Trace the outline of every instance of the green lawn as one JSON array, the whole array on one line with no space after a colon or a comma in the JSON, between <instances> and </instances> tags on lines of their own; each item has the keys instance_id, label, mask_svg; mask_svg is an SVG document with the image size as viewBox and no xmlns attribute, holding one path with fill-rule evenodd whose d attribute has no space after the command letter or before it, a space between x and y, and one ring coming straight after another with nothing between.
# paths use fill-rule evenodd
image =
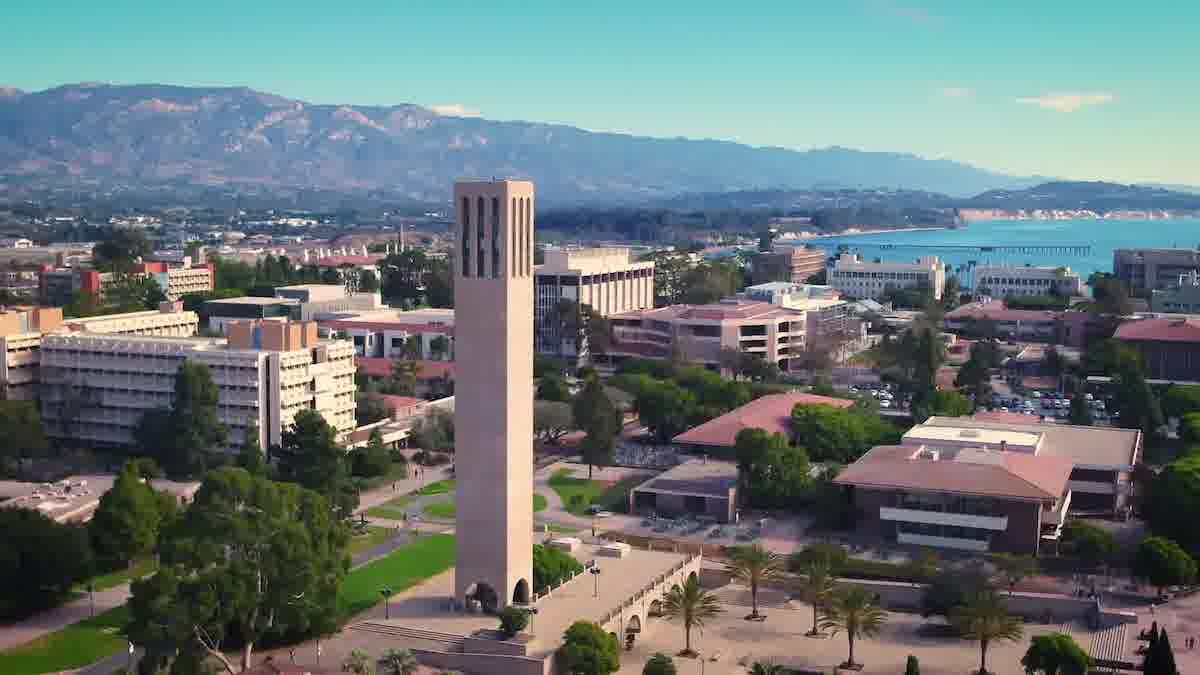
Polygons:
<instances>
[{"instance_id":1,"label":"green lawn","mask_svg":"<svg viewBox=\"0 0 1200 675\"><path fill-rule=\"evenodd\" d=\"M379 545L388 541L395 533L393 529L385 527L375 526L368 526L366 532L352 537L347 548L347 553L352 556L372 549Z\"/></svg>"},{"instance_id":2,"label":"green lawn","mask_svg":"<svg viewBox=\"0 0 1200 675\"><path fill-rule=\"evenodd\" d=\"M393 462L388 472L384 475L363 480L363 489L366 490L374 489L393 482L408 479L410 470L408 463Z\"/></svg>"},{"instance_id":3,"label":"green lawn","mask_svg":"<svg viewBox=\"0 0 1200 675\"><path fill-rule=\"evenodd\" d=\"M414 497L410 495L404 495L392 499L385 503L366 510L365 513L367 516L394 520L402 520L404 516L405 511L404 507L413 501Z\"/></svg>"},{"instance_id":4,"label":"green lawn","mask_svg":"<svg viewBox=\"0 0 1200 675\"><path fill-rule=\"evenodd\" d=\"M559 496L568 512L578 516L589 516L588 508L592 503L609 510L622 510L623 501L631 488L640 482L637 478L626 479L610 486L607 482L574 477L571 469L561 469L554 473L548 482L550 486Z\"/></svg>"},{"instance_id":5,"label":"green lawn","mask_svg":"<svg viewBox=\"0 0 1200 675\"><path fill-rule=\"evenodd\" d=\"M455 541L453 535L435 534L421 537L414 542L386 556L350 572L343 582L338 595L338 609L341 616L346 618L370 608L381 601L380 589L388 585L394 593L398 593L451 568L455 559Z\"/></svg>"},{"instance_id":6,"label":"green lawn","mask_svg":"<svg viewBox=\"0 0 1200 675\"><path fill-rule=\"evenodd\" d=\"M555 534L574 534L579 532L579 528L576 528L552 523L547 526L548 531Z\"/></svg>"},{"instance_id":7,"label":"green lawn","mask_svg":"<svg viewBox=\"0 0 1200 675\"><path fill-rule=\"evenodd\" d=\"M456 501L452 498L445 501L439 501L428 504L423 508L423 512L426 516L437 519L447 520L456 518ZM546 509L548 504L546 498L541 495L535 494L533 497L533 512L535 513Z\"/></svg>"},{"instance_id":8,"label":"green lawn","mask_svg":"<svg viewBox=\"0 0 1200 675\"><path fill-rule=\"evenodd\" d=\"M456 483L452 478L431 483L426 485L414 493L415 495L426 496L450 493L454 491Z\"/></svg>"},{"instance_id":9,"label":"green lawn","mask_svg":"<svg viewBox=\"0 0 1200 675\"><path fill-rule=\"evenodd\" d=\"M155 573L158 568L158 562L154 558L140 562L129 568L125 568L94 577L90 580L94 585L94 590L98 592L110 589L130 582L135 579ZM76 586L74 592L86 594L88 582L84 582Z\"/></svg>"},{"instance_id":10,"label":"green lawn","mask_svg":"<svg viewBox=\"0 0 1200 675\"><path fill-rule=\"evenodd\" d=\"M128 620L128 611L123 605L27 643L0 653L0 673L7 675L35 675L43 673L77 669L126 650L127 641L121 633Z\"/></svg>"}]
</instances>

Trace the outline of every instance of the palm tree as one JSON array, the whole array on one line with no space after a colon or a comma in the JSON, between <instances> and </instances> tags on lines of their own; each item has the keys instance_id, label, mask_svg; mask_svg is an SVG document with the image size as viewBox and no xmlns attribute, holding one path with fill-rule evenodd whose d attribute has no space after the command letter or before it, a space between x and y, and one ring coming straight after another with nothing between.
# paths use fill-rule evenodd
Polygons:
<instances>
[{"instance_id":1,"label":"palm tree","mask_svg":"<svg viewBox=\"0 0 1200 675\"><path fill-rule=\"evenodd\" d=\"M781 675L785 672L782 665L769 662L755 662L749 670L749 675Z\"/></svg>"},{"instance_id":2,"label":"palm tree","mask_svg":"<svg viewBox=\"0 0 1200 675\"><path fill-rule=\"evenodd\" d=\"M828 562L821 560L817 560L810 563L801 571L804 576L799 587L801 599L810 604L813 611L813 627L806 635L817 636L821 634L818 625L818 613L821 608L835 590L835 577Z\"/></svg>"},{"instance_id":3,"label":"palm tree","mask_svg":"<svg viewBox=\"0 0 1200 675\"><path fill-rule=\"evenodd\" d=\"M342 670L355 675L375 675L375 669L373 661L367 653L361 650L355 649L344 659L341 665Z\"/></svg>"},{"instance_id":4,"label":"palm tree","mask_svg":"<svg viewBox=\"0 0 1200 675\"><path fill-rule=\"evenodd\" d=\"M412 652L407 649L389 649L383 653L379 660L380 669L386 674L391 675L414 675L419 667L418 663Z\"/></svg>"},{"instance_id":5,"label":"palm tree","mask_svg":"<svg viewBox=\"0 0 1200 675\"><path fill-rule=\"evenodd\" d=\"M706 620L713 618L723 611L715 595L704 590L700 585L697 576L690 574L683 585L676 584L665 594L663 602L663 615L669 620L681 620L685 631L685 649L680 652L681 656L695 656L696 652L690 647L690 635L693 627L702 630Z\"/></svg>"},{"instance_id":6,"label":"palm tree","mask_svg":"<svg viewBox=\"0 0 1200 675\"><path fill-rule=\"evenodd\" d=\"M1017 583L1024 579L1037 573L1037 564L1035 559L1029 556L1005 554L1000 554L994 557L994 562L1009 587L1009 595L1011 596Z\"/></svg>"},{"instance_id":7,"label":"palm tree","mask_svg":"<svg viewBox=\"0 0 1200 675\"><path fill-rule=\"evenodd\" d=\"M841 667L850 668L859 665L854 660L854 650L855 640L860 637L872 637L878 634L886 620L886 611L879 606L877 600L863 588L856 586L850 586L837 589L821 609L820 628L831 629L834 636L839 631L845 631L848 639L848 659Z\"/></svg>"},{"instance_id":8,"label":"palm tree","mask_svg":"<svg viewBox=\"0 0 1200 675\"><path fill-rule=\"evenodd\" d=\"M749 585L752 599L752 612L746 619L756 619L760 617L757 607L757 593L760 584L776 578L783 572L783 560L778 554L766 549L759 544L736 548L731 553L731 569L733 576Z\"/></svg>"},{"instance_id":9,"label":"palm tree","mask_svg":"<svg viewBox=\"0 0 1200 675\"><path fill-rule=\"evenodd\" d=\"M1015 641L1021 638L1023 631L1020 620L1008 613L1004 604L994 592L987 591L975 594L969 598L965 604L956 608L951 615L951 620L964 639L976 640L980 643L981 657L979 675L987 675L986 664L986 655L989 644L993 641L1004 640Z\"/></svg>"}]
</instances>

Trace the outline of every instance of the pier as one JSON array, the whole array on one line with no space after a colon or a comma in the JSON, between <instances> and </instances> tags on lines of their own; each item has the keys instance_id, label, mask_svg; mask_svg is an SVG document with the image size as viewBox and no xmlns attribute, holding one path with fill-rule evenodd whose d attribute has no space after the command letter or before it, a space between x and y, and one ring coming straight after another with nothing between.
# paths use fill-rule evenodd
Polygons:
<instances>
[{"instance_id":1,"label":"pier","mask_svg":"<svg viewBox=\"0 0 1200 675\"><path fill-rule=\"evenodd\" d=\"M867 248L882 250L920 250L934 252L964 252L1080 256L1090 256L1093 247L1089 244L1064 243L1034 245L1024 244L1019 245L989 244L972 245L875 243L867 242L844 243L815 241L808 244L829 249L863 249Z\"/></svg>"}]
</instances>

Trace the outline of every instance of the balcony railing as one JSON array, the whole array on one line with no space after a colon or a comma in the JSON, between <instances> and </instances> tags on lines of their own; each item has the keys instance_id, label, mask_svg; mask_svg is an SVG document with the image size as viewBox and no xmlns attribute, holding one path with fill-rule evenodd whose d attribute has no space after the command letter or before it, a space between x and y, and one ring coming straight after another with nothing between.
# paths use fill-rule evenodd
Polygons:
<instances>
[{"instance_id":1,"label":"balcony railing","mask_svg":"<svg viewBox=\"0 0 1200 675\"><path fill-rule=\"evenodd\" d=\"M879 516L881 520L930 524L973 528L1000 531L1007 530L1007 516L991 516L890 507L880 507Z\"/></svg>"}]
</instances>

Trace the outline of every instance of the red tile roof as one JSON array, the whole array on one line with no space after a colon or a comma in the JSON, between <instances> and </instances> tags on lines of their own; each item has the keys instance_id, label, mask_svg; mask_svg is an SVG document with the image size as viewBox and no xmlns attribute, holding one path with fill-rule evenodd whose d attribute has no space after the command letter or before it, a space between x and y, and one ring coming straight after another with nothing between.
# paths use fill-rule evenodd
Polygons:
<instances>
[{"instance_id":1,"label":"red tile roof","mask_svg":"<svg viewBox=\"0 0 1200 675\"><path fill-rule=\"evenodd\" d=\"M405 410L421 404L425 403L424 399L412 397L396 395L378 394L373 395L382 400L387 407L393 410Z\"/></svg>"},{"instance_id":2,"label":"red tile roof","mask_svg":"<svg viewBox=\"0 0 1200 675\"><path fill-rule=\"evenodd\" d=\"M942 451L942 457L936 460L920 458L922 448L914 446L878 446L842 471L833 481L840 484L889 490L908 490L977 495L1020 500L1057 500L1063 495L1074 464L1067 458L975 449Z\"/></svg>"},{"instance_id":3,"label":"red tile roof","mask_svg":"<svg viewBox=\"0 0 1200 675\"><path fill-rule=\"evenodd\" d=\"M422 360L418 362L417 380L428 380L445 378L454 380L455 363L450 361L440 361ZM361 357L355 356L355 362L358 370L369 377L391 377L394 360L380 357Z\"/></svg>"},{"instance_id":4,"label":"red tile roof","mask_svg":"<svg viewBox=\"0 0 1200 675\"><path fill-rule=\"evenodd\" d=\"M347 319L321 320L319 324L332 330L364 330L387 331L402 331L410 333L425 333L454 335L454 328L452 324L436 322L405 322L400 320L392 321L378 321Z\"/></svg>"},{"instance_id":5,"label":"red tile roof","mask_svg":"<svg viewBox=\"0 0 1200 675\"><path fill-rule=\"evenodd\" d=\"M1145 319L1127 322L1120 325L1115 333L1114 337L1120 340L1139 341L1159 341L1195 343L1200 341L1200 319L1162 319Z\"/></svg>"},{"instance_id":6,"label":"red tile roof","mask_svg":"<svg viewBox=\"0 0 1200 675\"><path fill-rule=\"evenodd\" d=\"M770 433L780 433L790 437L790 421L793 408L797 405L826 405L839 408L849 408L855 404L850 400L803 393L785 393L764 396L674 437L673 443L726 447L734 447L736 434L745 428L758 428Z\"/></svg>"},{"instance_id":7,"label":"red tile roof","mask_svg":"<svg viewBox=\"0 0 1200 675\"><path fill-rule=\"evenodd\" d=\"M1049 310L1029 310L1007 309L1003 301L996 300L984 303L973 303L962 306L946 314L945 318L949 320L963 320L971 318L980 319L988 319L998 321L1052 321L1059 317L1061 312Z\"/></svg>"}]
</instances>

